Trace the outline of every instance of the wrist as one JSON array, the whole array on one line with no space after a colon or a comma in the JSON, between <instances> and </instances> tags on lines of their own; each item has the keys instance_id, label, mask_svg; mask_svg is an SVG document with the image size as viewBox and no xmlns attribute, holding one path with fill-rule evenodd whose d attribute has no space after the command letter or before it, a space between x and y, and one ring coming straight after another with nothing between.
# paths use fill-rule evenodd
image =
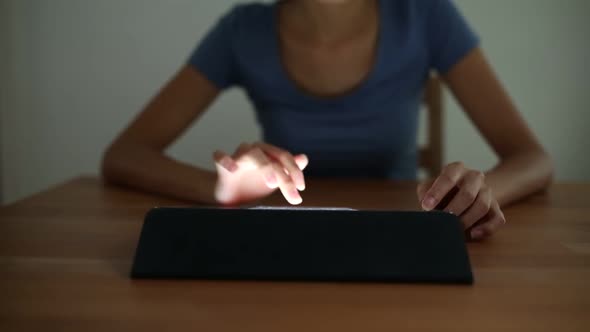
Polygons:
<instances>
[{"instance_id":1,"label":"wrist","mask_svg":"<svg viewBox=\"0 0 590 332\"><path fill-rule=\"evenodd\" d=\"M207 204L219 204L216 194L217 182L217 173L213 171L203 171L199 178L196 182L196 186L193 186L193 192L191 196L193 196L193 200Z\"/></svg>"}]
</instances>

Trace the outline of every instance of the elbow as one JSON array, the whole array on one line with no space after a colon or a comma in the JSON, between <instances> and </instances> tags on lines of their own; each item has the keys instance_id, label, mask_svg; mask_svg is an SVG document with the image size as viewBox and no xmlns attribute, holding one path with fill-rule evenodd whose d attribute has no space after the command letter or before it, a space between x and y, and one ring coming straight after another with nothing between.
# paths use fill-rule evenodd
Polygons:
<instances>
[{"instance_id":1,"label":"elbow","mask_svg":"<svg viewBox=\"0 0 590 332\"><path fill-rule=\"evenodd\" d=\"M543 191L549 188L554 181L555 173L555 168L554 163L550 155L543 149L539 149L535 154L534 163L537 175L538 176L539 190Z\"/></svg>"},{"instance_id":2,"label":"elbow","mask_svg":"<svg viewBox=\"0 0 590 332\"><path fill-rule=\"evenodd\" d=\"M546 164L545 169L546 167L545 171L544 184L543 189L547 189L554 181L555 177L555 168L553 160L546 152L543 152L544 163Z\"/></svg>"},{"instance_id":3,"label":"elbow","mask_svg":"<svg viewBox=\"0 0 590 332\"><path fill-rule=\"evenodd\" d=\"M148 152L152 152L147 146L127 141L115 141L104 152L101 160L100 169L102 180L106 183L121 185L129 185L132 180L136 178L146 164L150 162L150 156Z\"/></svg>"},{"instance_id":4,"label":"elbow","mask_svg":"<svg viewBox=\"0 0 590 332\"><path fill-rule=\"evenodd\" d=\"M119 149L116 143L113 143L106 149L102 156L100 167L100 174L104 182L109 183L115 183L119 182L119 175L118 177L120 167L118 166L121 162L121 154L117 152Z\"/></svg>"}]
</instances>

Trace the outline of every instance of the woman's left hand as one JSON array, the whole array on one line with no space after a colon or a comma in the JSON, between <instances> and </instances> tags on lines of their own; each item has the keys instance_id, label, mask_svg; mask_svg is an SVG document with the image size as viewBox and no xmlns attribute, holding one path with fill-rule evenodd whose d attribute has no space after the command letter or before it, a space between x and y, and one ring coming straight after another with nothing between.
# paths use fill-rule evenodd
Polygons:
<instances>
[{"instance_id":1,"label":"woman's left hand","mask_svg":"<svg viewBox=\"0 0 590 332\"><path fill-rule=\"evenodd\" d=\"M466 168L460 161L447 165L436 179L420 184L417 189L418 197L423 209L429 211L437 208L459 216L464 226L464 230L469 230L469 234L472 239L482 239L493 234L502 225L506 223L505 217L489 186L485 182L485 176L483 172Z\"/></svg>"}]
</instances>

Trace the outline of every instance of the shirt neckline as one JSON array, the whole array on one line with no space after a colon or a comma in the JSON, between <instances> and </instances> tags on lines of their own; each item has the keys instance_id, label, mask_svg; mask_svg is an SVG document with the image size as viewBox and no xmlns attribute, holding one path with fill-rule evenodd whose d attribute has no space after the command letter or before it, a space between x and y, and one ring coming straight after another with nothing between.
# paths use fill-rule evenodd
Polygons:
<instances>
[{"instance_id":1,"label":"shirt neckline","mask_svg":"<svg viewBox=\"0 0 590 332\"><path fill-rule=\"evenodd\" d=\"M368 73L359 84L351 90L341 95L332 97L324 97L318 96L303 90L292 80L283 62L280 47L280 38L278 26L278 11L279 1L274 2L271 7L271 36L270 41L273 65L278 69L280 82L292 93L296 94L300 98L308 102L327 104L332 104L347 103L361 95L370 87L375 78L383 60L384 40L384 33L385 23L383 14L385 11L381 0L377 0L379 21L378 24L377 49L370 69Z\"/></svg>"}]
</instances>

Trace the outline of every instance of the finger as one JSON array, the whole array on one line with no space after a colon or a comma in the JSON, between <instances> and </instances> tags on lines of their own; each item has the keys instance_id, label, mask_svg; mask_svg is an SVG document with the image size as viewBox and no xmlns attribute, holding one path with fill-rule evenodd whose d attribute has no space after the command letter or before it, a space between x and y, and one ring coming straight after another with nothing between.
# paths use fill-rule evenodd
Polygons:
<instances>
[{"instance_id":1,"label":"finger","mask_svg":"<svg viewBox=\"0 0 590 332\"><path fill-rule=\"evenodd\" d=\"M284 168L280 165L274 162L271 167L272 167L277 177L278 181L278 186L281 192L285 198L289 203L293 205L299 205L302 201L300 194L295 185L292 181L291 177L286 174Z\"/></svg>"},{"instance_id":2,"label":"finger","mask_svg":"<svg viewBox=\"0 0 590 332\"><path fill-rule=\"evenodd\" d=\"M460 216L465 229L467 229L475 224L479 221L486 217L490 211L492 199L492 195L491 191L488 187L484 187L478 194L476 199L472 205Z\"/></svg>"},{"instance_id":3,"label":"finger","mask_svg":"<svg viewBox=\"0 0 590 332\"><path fill-rule=\"evenodd\" d=\"M213 158L216 164L217 164L224 169L228 171L233 173L234 172L238 169L238 166L235 160L230 156L224 152L219 150L216 150L213 154Z\"/></svg>"},{"instance_id":4,"label":"finger","mask_svg":"<svg viewBox=\"0 0 590 332\"><path fill-rule=\"evenodd\" d=\"M235 151L233 155L231 156L236 160L237 160L251 150L251 144L247 143L241 143Z\"/></svg>"},{"instance_id":5,"label":"finger","mask_svg":"<svg viewBox=\"0 0 590 332\"><path fill-rule=\"evenodd\" d=\"M482 172L476 171L467 171L459 182L458 190L452 199L444 209L444 211L457 215L463 214L475 201L481 188L484 184L484 176Z\"/></svg>"},{"instance_id":6,"label":"finger","mask_svg":"<svg viewBox=\"0 0 590 332\"><path fill-rule=\"evenodd\" d=\"M272 145L261 142L255 144L256 145L273 158L281 163L288 173L292 178L298 189L303 190L305 186L303 174L293 155L287 151ZM305 159L308 158L304 155L303 155Z\"/></svg>"},{"instance_id":7,"label":"finger","mask_svg":"<svg viewBox=\"0 0 590 332\"><path fill-rule=\"evenodd\" d=\"M434 209L443 199L456 185L464 173L465 169L462 163L458 162L447 165L428 190L425 195L421 203L423 209L428 211Z\"/></svg>"},{"instance_id":8,"label":"finger","mask_svg":"<svg viewBox=\"0 0 590 332\"><path fill-rule=\"evenodd\" d=\"M309 163L309 161L308 157L304 154L300 154L294 156L295 161L299 169L303 171L307 166Z\"/></svg>"},{"instance_id":9,"label":"finger","mask_svg":"<svg viewBox=\"0 0 590 332\"><path fill-rule=\"evenodd\" d=\"M250 163L256 168L260 169L263 174L264 180L266 184L269 188L277 188L279 185L279 180L278 180L275 168L271 166L276 162L271 161L263 151L258 148L253 148L241 157ZM281 170L281 174L285 172Z\"/></svg>"},{"instance_id":10,"label":"finger","mask_svg":"<svg viewBox=\"0 0 590 332\"><path fill-rule=\"evenodd\" d=\"M274 159L280 162L283 166L295 184L297 189L301 190L305 190L305 184L304 177L303 173L295 161L293 156L289 152L274 146L261 142L254 144L260 148Z\"/></svg>"},{"instance_id":11,"label":"finger","mask_svg":"<svg viewBox=\"0 0 590 332\"><path fill-rule=\"evenodd\" d=\"M417 194L419 202L422 202L427 191L431 186L434 181L435 180L428 180L428 181L420 183L417 187Z\"/></svg>"},{"instance_id":12,"label":"finger","mask_svg":"<svg viewBox=\"0 0 590 332\"><path fill-rule=\"evenodd\" d=\"M472 239L479 240L488 237L498 230L498 228L506 223L505 216L496 203L490 216L488 220L480 225L476 226L471 230L470 235Z\"/></svg>"}]
</instances>

